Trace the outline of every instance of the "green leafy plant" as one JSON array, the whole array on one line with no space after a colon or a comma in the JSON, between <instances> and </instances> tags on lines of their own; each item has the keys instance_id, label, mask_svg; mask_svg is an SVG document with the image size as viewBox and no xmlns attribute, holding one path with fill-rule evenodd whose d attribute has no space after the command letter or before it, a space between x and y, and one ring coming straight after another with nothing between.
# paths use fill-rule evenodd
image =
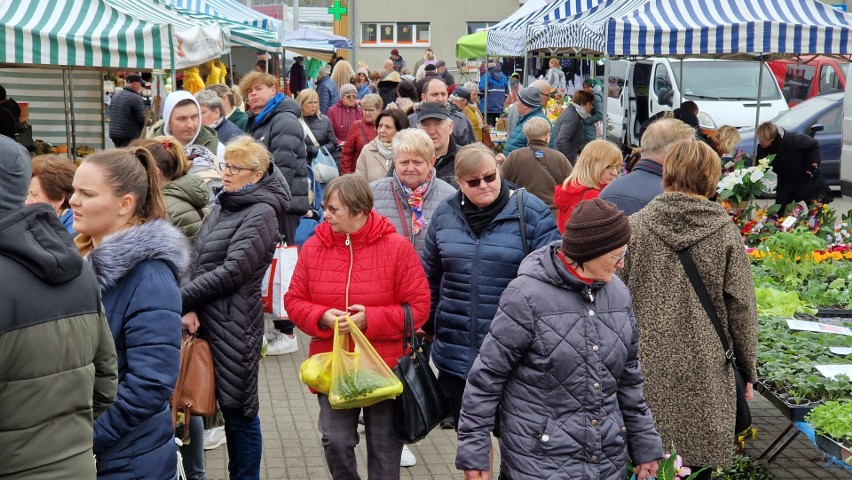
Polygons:
<instances>
[{"instance_id":1,"label":"green leafy plant","mask_svg":"<svg viewBox=\"0 0 852 480\"><path fill-rule=\"evenodd\" d=\"M844 401L830 401L817 407L807 415L806 419L813 427L816 432L822 434L848 446L852 444L852 401L846 400Z\"/></svg>"},{"instance_id":2,"label":"green leafy plant","mask_svg":"<svg viewBox=\"0 0 852 480\"><path fill-rule=\"evenodd\" d=\"M733 458L732 464L726 468L713 472L712 478L720 480L772 480L770 474L753 458L747 455L741 454L736 454Z\"/></svg>"}]
</instances>

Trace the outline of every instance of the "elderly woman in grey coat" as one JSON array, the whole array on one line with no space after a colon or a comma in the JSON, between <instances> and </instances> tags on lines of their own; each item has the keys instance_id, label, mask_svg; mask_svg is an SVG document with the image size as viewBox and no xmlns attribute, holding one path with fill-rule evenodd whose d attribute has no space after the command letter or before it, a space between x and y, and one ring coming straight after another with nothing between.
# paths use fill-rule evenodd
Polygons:
<instances>
[{"instance_id":1,"label":"elderly woman in grey coat","mask_svg":"<svg viewBox=\"0 0 852 480\"><path fill-rule=\"evenodd\" d=\"M757 322L755 292L751 272L740 234L723 208L707 198L715 193L720 176L721 165L717 154L704 141L691 139L675 143L667 152L663 166L663 193L629 219L634 232L622 277L635 299L635 312L643 335L640 342L648 403L654 413L659 431L667 446L673 443L686 466L728 466L732 460L736 410L734 369L726 359L719 337L691 284L677 255L678 251L685 250L690 254L709 295L739 366L744 372L746 399L752 396L751 384L756 380ZM710 479L709 470L704 470L702 478Z\"/></svg>"},{"instance_id":2,"label":"elderly woman in grey coat","mask_svg":"<svg viewBox=\"0 0 852 480\"><path fill-rule=\"evenodd\" d=\"M521 264L517 278L509 284L500 299L499 308L467 379L459 425L456 467L465 471L465 479L493 479L490 469L491 433L499 416L500 428L501 478L512 479L570 478L576 480L624 480L630 451L638 480L648 480L656 475L657 461L663 457L662 444L643 394L643 378L638 359L639 331L627 289L614 274L623 263L632 230L626 217L611 203L596 199L581 202L568 221L562 242L555 242L530 254Z\"/></svg>"},{"instance_id":3,"label":"elderly woman in grey coat","mask_svg":"<svg viewBox=\"0 0 852 480\"><path fill-rule=\"evenodd\" d=\"M374 208L382 215L391 221L399 234L404 236L412 242L418 254L422 258L427 230L434 212L441 203L456 192L455 188L436 177L434 166L436 159L433 142L425 131L417 129L402 129L392 139L392 149L394 158L392 175L370 183L375 198Z\"/></svg>"}]
</instances>

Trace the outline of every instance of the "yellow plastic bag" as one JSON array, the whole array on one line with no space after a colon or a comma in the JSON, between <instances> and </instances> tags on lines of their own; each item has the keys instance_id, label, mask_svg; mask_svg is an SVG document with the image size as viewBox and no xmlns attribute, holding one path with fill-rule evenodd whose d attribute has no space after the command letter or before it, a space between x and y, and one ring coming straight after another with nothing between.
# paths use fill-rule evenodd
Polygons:
<instances>
[{"instance_id":1,"label":"yellow plastic bag","mask_svg":"<svg viewBox=\"0 0 852 480\"><path fill-rule=\"evenodd\" d=\"M403 392L403 385L372 346L348 315L343 320L349 323L349 335L339 333L336 323L331 365L331 388L329 394L329 402L333 409L344 409L366 407L387 400L395 398ZM354 351L349 351L349 340L350 336L354 344Z\"/></svg>"},{"instance_id":2,"label":"yellow plastic bag","mask_svg":"<svg viewBox=\"0 0 852 480\"><path fill-rule=\"evenodd\" d=\"M328 395L330 390L331 382L331 364L332 352L326 352L313 355L307 359L301 364L300 371L300 380L308 386L321 393Z\"/></svg>"}]
</instances>

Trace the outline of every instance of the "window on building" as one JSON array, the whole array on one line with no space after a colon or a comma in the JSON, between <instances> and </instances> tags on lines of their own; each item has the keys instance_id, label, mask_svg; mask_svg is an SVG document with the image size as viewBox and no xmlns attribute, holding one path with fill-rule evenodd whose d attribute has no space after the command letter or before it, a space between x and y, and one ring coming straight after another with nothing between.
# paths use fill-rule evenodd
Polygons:
<instances>
[{"instance_id":1,"label":"window on building","mask_svg":"<svg viewBox=\"0 0 852 480\"><path fill-rule=\"evenodd\" d=\"M377 44L377 34L378 28L376 23L363 23L361 31L361 43L367 45Z\"/></svg>"},{"instance_id":2,"label":"window on building","mask_svg":"<svg viewBox=\"0 0 852 480\"><path fill-rule=\"evenodd\" d=\"M430 24L426 23L414 23L410 22L400 23L390 23L368 22L361 24L361 44L369 46L374 45L389 46L387 45L417 45L426 46L430 44Z\"/></svg>"},{"instance_id":3,"label":"window on building","mask_svg":"<svg viewBox=\"0 0 852 480\"><path fill-rule=\"evenodd\" d=\"M409 45L414 43L414 34L415 28L414 24L406 23L397 24L397 44L404 45Z\"/></svg>"},{"instance_id":4,"label":"window on building","mask_svg":"<svg viewBox=\"0 0 852 480\"><path fill-rule=\"evenodd\" d=\"M467 22L467 33L472 34L483 29L490 27L497 23L491 22Z\"/></svg>"}]
</instances>

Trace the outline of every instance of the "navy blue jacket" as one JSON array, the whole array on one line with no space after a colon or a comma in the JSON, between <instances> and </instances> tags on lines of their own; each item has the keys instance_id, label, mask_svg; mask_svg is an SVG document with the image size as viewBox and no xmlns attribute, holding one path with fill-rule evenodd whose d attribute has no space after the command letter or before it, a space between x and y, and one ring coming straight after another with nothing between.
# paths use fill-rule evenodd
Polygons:
<instances>
[{"instance_id":1,"label":"navy blue jacket","mask_svg":"<svg viewBox=\"0 0 852 480\"><path fill-rule=\"evenodd\" d=\"M93 450L97 457L98 479L148 478L170 479L175 477L177 458L169 400L178 377L180 365L181 324L181 297L178 284L180 275L189 265L189 245L183 234L165 220L157 220L114 233L86 257L95 272L102 291L102 299L118 357L118 392L114 403L95 420Z\"/></svg>"},{"instance_id":2,"label":"navy blue jacket","mask_svg":"<svg viewBox=\"0 0 852 480\"><path fill-rule=\"evenodd\" d=\"M644 208L650 201L663 192L662 185L662 165L651 160L641 159L637 163L631 173L623 177L619 177L603 189L599 196L599 198L613 203L628 216Z\"/></svg>"},{"instance_id":3,"label":"navy blue jacket","mask_svg":"<svg viewBox=\"0 0 852 480\"><path fill-rule=\"evenodd\" d=\"M320 111L322 114L326 114L329 108L334 105L340 100L339 91L336 84L328 76L321 78L317 81L316 88L319 99Z\"/></svg>"},{"instance_id":4,"label":"navy blue jacket","mask_svg":"<svg viewBox=\"0 0 852 480\"><path fill-rule=\"evenodd\" d=\"M508 78L500 71L489 72L487 90L487 103L485 112L491 114L502 113L504 109L504 103L508 94ZM486 77L484 76L480 79L479 88L480 92L486 92ZM485 95L484 93L479 96L485 101Z\"/></svg>"},{"instance_id":5,"label":"navy blue jacket","mask_svg":"<svg viewBox=\"0 0 852 480\"><path fill-rule=\"evenodd\" d=\"M218 140L222 145L226 145L234 138L245 134L238 126L226 118L215 127Z\"/></svg>"},{"instance_id":6,"label":"navy blue jacket","mask_svg":"<svg viewBox=\"0 0 852 480\"><path fill-rule=\"evenodd\" d=\"M505 207L477 239L460 207L461 192L451 196L437 208L427 234L423 260L432 295L432 315L424 330L434 335L432 358L440 371L462 379L466 378L494 318L501 295L511 280L515 278L524 254L523 244L520 236L520 218L516 190ZM548 207L539 199L525 191L523 192L524 218L529 249L533 251L560 238L554 219Z\"/></svg>"}]
</instances>

